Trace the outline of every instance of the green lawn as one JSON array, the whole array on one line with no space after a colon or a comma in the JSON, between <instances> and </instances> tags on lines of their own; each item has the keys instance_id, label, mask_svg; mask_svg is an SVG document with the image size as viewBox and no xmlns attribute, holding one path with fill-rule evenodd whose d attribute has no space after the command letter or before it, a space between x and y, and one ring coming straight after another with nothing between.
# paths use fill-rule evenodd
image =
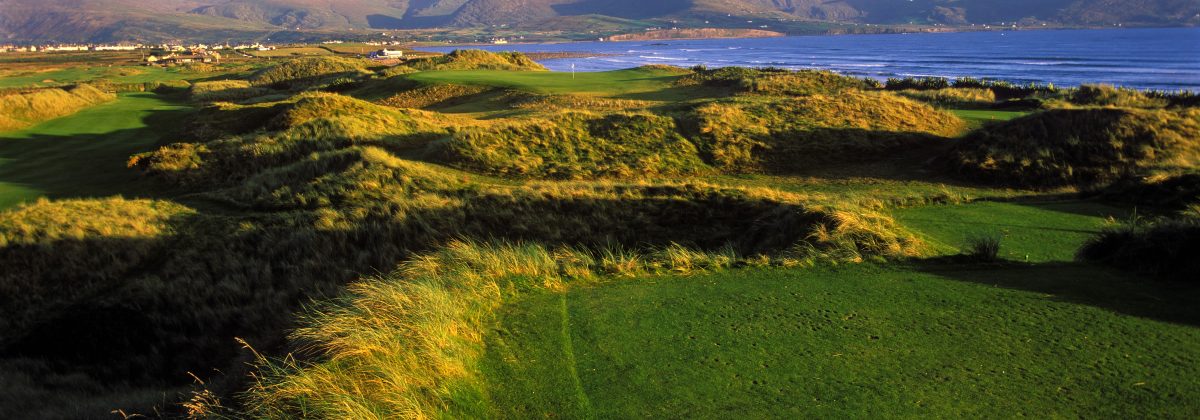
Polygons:
<instances>
[{"instance_id":1,"label":"green lawn","mask_svg":"<svg viewBox=\"0 0 1200 420\"><path fill-rule=\"evenodd\" d=\"M539 293L504 307L490 337L482 374L488 379L491 402L499 417L704 418L732 415L742 418L949 417L1193 417L1200 409L1200 362L1200 311L1193 305L1198 293L1166 290L1114 270L1064 261L1101 219L1096 215L1116 210L1096 203L985 203L906 210L898 217L926 238L943 243L978 230L1009 229L1006 248L1040 263L973 265L934 260L886 265L865 264L807 269L745 269L688 277L658 277L573 286L566 291Z\"/></svg>"},{"instance_id":2,"label":"green lawn","mask_svg":"<svg viewBox=\"0 0 1200 420\"><path fill-rule=\"evenodd\" d=\"M407 76L409 79L429 83L444 83L481 85L516 89L540 93L593 95L658 100L677 100L692 97L686 90L673 87L673 83L679 78L679 72L659 69L636 68L624 70L601 72L580 72L573 75L568 72L512 71L488 70L455 70L422 72Z\"/></svg>"},{"instance_id":3,"label":"green lawn","mask_svg":"<svg viewBox=\"0 0 1200 420\"><path fill-rule=\"evenodd\" d=\"M951 110L951 112L967 122L971 127L975 128L980 127L989 122L1000 122L1007 121L1024 116L1031 112L1025 111L1008 111L986 110Z\"/></svg>"},{"instance_id":4,"label":"green lawn","mask_svg":"<svg viewBox=\"0 0 1200 420\"><path fill-rule=\"evenodd\" d=\"M969 239L984 237L1001 237L1001 257L1015 261L1036 263L1073 260L1076 249L1089 237L1099 232L1109 217L1121 218L1127 213L1122 209L1087 201L1058 201L1054 202L978 202L967 205L926 206L899 210L893 213L897 221L911 230L941 254L955 254L965 247Z\"/></svg>"},{"instance_id":5,"label":"green lawn","mask_svg":"<svg viewBox=\"0 0 1200 420\"><path fill-rule=\"evenodd\" d=\"M41 197L72 197L105 196L117 194L138 194L144 190L135 173L124 166L130 155L152 149L177 131L181 116L189 108L168 101L157 95L149 93L122 94L116 101L90 108L72 115L45 122L24 130L0 133L0 210Z\"/></svg>"}]
</instances>

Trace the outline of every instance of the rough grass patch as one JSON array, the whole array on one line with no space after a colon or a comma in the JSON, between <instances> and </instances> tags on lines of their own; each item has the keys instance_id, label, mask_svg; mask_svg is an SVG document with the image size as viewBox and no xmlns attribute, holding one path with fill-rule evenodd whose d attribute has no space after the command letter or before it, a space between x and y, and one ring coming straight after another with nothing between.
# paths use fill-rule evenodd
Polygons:
<instances>
[{"instance_id":1,"label":"rough grass patch","mask_svg":"<svg viewBox=\"0 0 1200 420\"><path fill-rule=\"evenodd\" d=\"M20 129L44 121L74 113L87 107L114 100L116 95L102 91L90 85L83 84L72 87L39 89L21 93L0 96L0 131Z\"/></svg>"},{"instance_id":2,"label":"rough grass patch","mask_svg":"<svg viewBox=\"0 0 1200 420\"><path fill-rule=\"evenodd\" d=\"M1196 168L1200 163L1200 110L1171 111L1112 108L1051 110L985 127L962 140L948 155L949 166L961 176L992 183L1020 187L1103 186L1123 178L1186 171Z\"/></svg>"}]
</instances>

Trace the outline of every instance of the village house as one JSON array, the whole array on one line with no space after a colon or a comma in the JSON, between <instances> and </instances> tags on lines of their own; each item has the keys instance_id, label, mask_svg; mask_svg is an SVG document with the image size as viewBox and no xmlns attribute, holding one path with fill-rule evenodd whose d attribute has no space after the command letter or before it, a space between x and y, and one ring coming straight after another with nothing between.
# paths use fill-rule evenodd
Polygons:
<instances>
[{"instance_id":1,"label":"village house","mask_svg":"<svg viewBox=\"0 0 1200 420\"><path fill-rule=\"evenodd\" d=\"M97 45L90 47L90 51L133 51L138 49L142 47L141 45Z\"/></svg>"},{"instance_id":2,"label":"village house","mask_svg":"<svg viewBox=\"0 0 1200 420\"><path fill-rule=\"evenodd\" d=\"M404 53L399 50L390 50L385 48L377 51L375 51L369 54L368 57L374 59L395 59L404 57Z\"/></svg>"},{"instance_id":3,"label":"village house","mask_svg":"<svg viewBox=\"0 0 1200 420\"><path fill-rule=\"evenodd\" d=\"M194 51L187 54L177 54L173 53L160 57L152 55L147 57L145 60L148 65L170 66L175 65L202 63L212 64L219 63L221 56L219 53L210 51Z\"/></svg>"}]
</instances>

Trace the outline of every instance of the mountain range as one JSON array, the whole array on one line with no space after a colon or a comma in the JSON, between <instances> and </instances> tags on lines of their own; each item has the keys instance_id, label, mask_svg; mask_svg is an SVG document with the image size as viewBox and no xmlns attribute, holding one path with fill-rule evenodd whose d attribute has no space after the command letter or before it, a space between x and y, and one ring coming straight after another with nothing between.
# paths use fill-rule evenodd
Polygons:
<instances>
[{"instance_id":1,"label":"mountain range","mask_svg":"<svg viewBox=\"0 0 1200 420\"><path fill-rule=\"evenodd\" d=\"M222 36L232 38L282 31L335 31L434 28L503 27L517 28L568 27L582 16L641 22L722 19L726 20L762 18L883 24L936 24L955 25L1013 23L1046 23L1060 25L1103 26L1118 24L1167 26L1200 24L1200 0L0 0L0 41L110 41Z\"/></svg>"}]
</instances>

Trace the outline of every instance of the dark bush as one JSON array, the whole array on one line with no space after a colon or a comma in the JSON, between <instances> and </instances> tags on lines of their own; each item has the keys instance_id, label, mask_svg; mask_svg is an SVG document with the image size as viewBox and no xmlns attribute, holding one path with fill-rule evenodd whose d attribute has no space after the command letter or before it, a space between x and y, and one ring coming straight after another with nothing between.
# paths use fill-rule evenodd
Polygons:
<instances>
[{"instance_id":1,"label":"dark bush","mask_svg":"<svg viewBox=\"0 0 1200 420\"><path fill-rule=\"evenodd\" d=\"M1085 261L1096 262L1145 273L1159 279L1196 285L1200 282L1200 220L1192 216L1148 222L1134 221L1108 228L1087 242L1078 253L1078 258Z\"/></svg>"}]
</instances>

